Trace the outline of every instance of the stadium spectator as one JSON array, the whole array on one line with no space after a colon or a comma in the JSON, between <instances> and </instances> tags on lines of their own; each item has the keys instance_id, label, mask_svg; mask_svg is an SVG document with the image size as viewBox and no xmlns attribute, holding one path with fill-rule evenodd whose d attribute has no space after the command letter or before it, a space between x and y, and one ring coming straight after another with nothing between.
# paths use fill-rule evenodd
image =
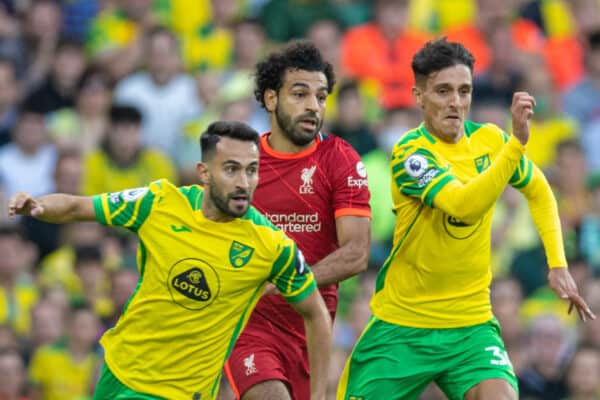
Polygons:
<instances>
[{"instance_id":1,"label":"stadium spectator","mask_svg":"<svg viewBox=\"0 0 600 400\"><path fill-rule=\"evenodd\" d=\"M57 110L64 107L71 107L74 105L78 82L86 67L86 61L83 46L81 43L68 39L62 39L57 43L54 56L52 58L51 67L47 77L27 95L26 101L36 108L44 114Z\"/></svg>"},{"instance_id":2,"label":"stadium spectator","mask_svg":"<svg viewBox=\"0 0 600 400\"><path fill-rule=\"evenodd\" d=\"M499 2L492 0L476 0L476 6L477 12L476 17L471 23L451 28L444 32L449 41L462 43L473 55L476 60L474 67L474 74L477 75L488 70L490 66L493 54L490 48L490 39L496 32L496 27L500 26L502 30L508 28L510 32L510 40L516 50L536 54L541 54L544 44L544 38L540 29L532 22L518 16L518 1ZM514 58L516 54L512 53L511 58Z\"/></svg>"},{"instance_id":3,"label":"stadium spectator","mask_svg":"<svg viewBox=\"0 0 600 400\"><path fill-rule=\"evenodd\" d=\"M17 103L19 92L18 83L16 79L16 71L13 62L5 58L0 58L0 147L12 141L10 133L12 130L17 118Z\"/></svg>"},{"instance_id":4,"label":"stadium spectator","mask_svg":"<svg viewBox=\"0 0 600 400\"><path fill-rule=\"evenodd\" d=\"M29 400L29 398L24 395L26 378L26 371L22 357L16 350L0 349L0 399L5 400Z\"/></svg>"},{"instance_id":5,"label":"stadium spectator","mask_svg":"<svg viewBox=\"0 0 600 400\"><path fill-rule=\"evenodd\" d=\"M28 275L29 261L30 257L20 231L16 226L0 226L0 262L0 323L10 325L18 335L25 337L29 334L31 322L30 311L37 301L38 297L38 289Z\"/></svg>"},{"instance_id":6,"label":"stadium spectator","mask_svg":"<svg viewBox=\"0 0 600 400\"><path fill-rule=\"evenodd\" d=\"M518 376L519 380L519 391L521 398L540 400L561 400L568 394L563 374L563 369L566 358L566 352L569 344L566 330L557 316L551 315L541 315L533 320L528 332L529 336L527 347L529 354L529 364Z\"/></svg>"},{"instance_id":7,"label":"stadium spectator","mask_svg":"<svg viewBox=\"0 0 600 400\"><path fill-rule=\"evenodd\" d=\"M108 129L108 112L111 104L112 94L112 86L108 74L102 70L91 66L83 74L78 83L77 88L74 107L67 107L56 110L47 116L47 124L50 137L59 149L78 149L83 153L88 153L98 148L102 142Z\"/></svg>"},{"instance_id":8,"label":"stadium spectator","mask_svg":"<svg viewBox=\"0 0 600 400\"><path fill-rule=\"evenodd\" d=\"M600 91L599 87L600 77L600 25L599 29L589 34L587 38L588 45L588 49L585 55L585 66L586 73L584 79L566 93L564 99L564 106L566 113L572 116L578 121L580 128L580 140L583 148L590 172L600 170Z\"/></svg>"},{"instance_id":9,"label":"stadium spectator","mask_svg":"<svg viewBox=\"0 0 600 400\"><path fill-rule=\"evenodd\" d=\"M596 400L600 394L600 351L595 347L583 345L577 348L569 364L566 374L568 390L569 395L566 400Z\"/></svg>"},{"instance_id":10,"label":"stadium spectator","mask_svg":"<svg viewBox=\"0 0 600 400\"><path fill-rule=\"evenodd\" d=\"M51 345L63 338L66 330L66 319L68 310L56 303L46 299L42 299L31 308L31 332L27 343L28 347L28 354L31 355L41 346Z\"/></svg>"},{"instance_id":11,"label":"stadium spectator","mask_svg":"<svg viewBox=\"0 0 600 400\"><path fill-rule=\"evenodd\" d=\"M61 38L60 34L62 14L59 3L53 0L32 1L29 6L22 10L25 15L17 45L24 51L17 63L25 73L22 77L24 93L28 93L43 84L56 61L56 50Z\"/></svg>"},{"instance_id":12,"label":"stadium spectator","mask_svg":"<svg viewBox=\"0 0 600 400\"><path fill-rule=\"evenodd\" d=\"M2 147L0 151L0 190L4 191L7 196L11 196L16 192L26 190L38 195L51 192L54 188L52 176L55 166L57 154L55 146L48 142L48 136L44 121L44 114L28 102L20 106L17 120L13 128L13 143Z\"/></svg>"},{"instance_id":13,"label":"stadium spectator","mask_svg":"<svg viewBox=\"0 0 600 400\"><path fill-rule=\"evenodd\" d=\"M351 29L344 34L342 42L342 62L345 70L353 77L360 79L371 78L378 82L382 88L382 103L385 108L408 106L415 104L410 95L410 88L414 82L410 69L410 61L413 54L430 38L429 34L408 27L409 0L376 0L374 7L374 21Z\"/></svg>"},{"instance_id":14,"label":"stadium spectator","mask_svg":"<svg viewBox=\"0 0 600 400\"><path fill-rule=\"evenodd\" d=\"M113 105L109 111L110 125L103 147L85 156L82 185L83 183L82 193L88 195L101 192L118 191L128 188L147 186L151 181L161 178L175 180L175 170L170 160L160 151L142 145L142 114L135 107L123 105Z\"/></svg>"},{"instance_id":15,"label":"stadium spectator","mask_svg":"<svg viewBox=\"0 0 600 400\"><path fill-rule=\"evenodd\" d=\"M581 254L590 266L592 273L596 278L600 277L600 171L587 177L586 183L587 188L591 193L590 207L583 217L579 234L579 242Z\"/></svg>"},{"instance_id":16,"label":"stadium spectator","mask_svg":"<svg viewBox=\"0 0 600 400\"><path fill-rule=\"evenodd\" d=\"M131 267L124 267L113 272L111 278L111 289L110 296L112 303L113 314L104 320L106 329L112 328L117 322L120 317L125 310L127 304L138 283L140 275L136 269Z\"/></svg>"},{"instance_id":17,"label":"stadium spectator","mask_svg":"<svg viewBox=\"0 0 600 400\"><path fill-rule=\"evenodd\" d=\"M67 335L63 340L38 348L34 354L29 367L29 377L31 384L31 400L52 400L85 398L92 393L96 377L96 373L99 368L101 359L97 349L97 341L100 328L100 322L97 315L89 308L79 307L69 311L67 326Z\"/></svg>"},{"instance_id":18,"label":"stadium spectator","mask_svg":"<svg viewBox=\"0 0 600 400\"><path fill-rule=\"evenodd\" d=\"M357 152L361 156L375 149L377 145L373 132L364 117L364 107L362 98L359 91L359 87L357 82L349 81L341 84L337 92L337 117L331 124L329 129L331 133L342 138L350 144Z\"/></svg>"},{"instance_id":19,"label":"stadium spectator","mask_svg":"<svg viewBox=\"0 0 600 400\"><path fill-rule=\"evenodd\" d=\"M158 28L150 31L145 42L145 59L148 70L134 74L122 80L115 88L114 98L116 103L133 106L139 109L143 116L143 144L157 148L172 157L175 156L174 148L177 137L184 122L201 111L201 106L196 95L196 88L193 78L182 72L181 67L180 49L176 38L172 32L162 28Z\"/></svg>"}]
</instances>

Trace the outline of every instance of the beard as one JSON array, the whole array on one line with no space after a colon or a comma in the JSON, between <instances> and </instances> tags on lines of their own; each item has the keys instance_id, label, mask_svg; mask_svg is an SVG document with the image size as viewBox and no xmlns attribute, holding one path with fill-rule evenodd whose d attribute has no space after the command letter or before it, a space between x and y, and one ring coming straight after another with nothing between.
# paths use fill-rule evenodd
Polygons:
<instances>
[{"instance_id":1,"label":"beard","mask_svg":"<svg viewBox=\"0 0 600 400\"><path fill-rule=\"evenodd\" d=\"M324 122L316 114L312 113L304 114L294 120L292 116L283 111L278 103L275 109L275 116L278 124L284 136L297 146L305 146L312 142L321 129ZM313 118L317 119L317 123L315 129L311 131L308 131L300 126L299 127L299 122L306 118Z\"/></svg>"},{"instance_id":2,"label":"beard","mask_svg":"<svg viewBox=\"0 0 600 400\"><path fill-rule=\"evenodd\" d=\"M221 213L230 217L237 218L241 217L247 213L250 203L251 199L248 193L239 191L226 195L222 193L216 184L212 180L209 184L209 196L211 200L215 206ZM234 197L241 194L248 196L248 205L242 208L233 208L229 206L229 201Z\"/></svg>"}]
</instances>

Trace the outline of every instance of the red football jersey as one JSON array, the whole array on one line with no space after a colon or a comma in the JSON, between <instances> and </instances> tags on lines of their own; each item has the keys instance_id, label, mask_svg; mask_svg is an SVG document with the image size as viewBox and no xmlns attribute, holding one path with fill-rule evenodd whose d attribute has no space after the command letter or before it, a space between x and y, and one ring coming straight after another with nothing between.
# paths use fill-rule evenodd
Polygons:
<instances>
[{"instance_id":1,"label":"red football jersey","mask_svg":"<svg viewBox=\"0 0 600 400\"><path fill-rule=\"evenodd\" d=\"M315 264L338 248L335 219L342 216L363 216L370 217L369 194L365 167L356 151L346 142L340 138L330 135L319 134L311 147L299 153L293 154L279 153L270 147L267 140L269 132L261 137L260 148L260 157L259 184L254 196L253 205L296 242L309 265ZM267 319L272 323L297 335L304 337L303 319L278 295L262 296L253 313L259 319ZM334 315L337 305L337 285L331 285L320 289L329 311ZM249 327L253 326L251 317Z\"/></svg>"}]
</instances>

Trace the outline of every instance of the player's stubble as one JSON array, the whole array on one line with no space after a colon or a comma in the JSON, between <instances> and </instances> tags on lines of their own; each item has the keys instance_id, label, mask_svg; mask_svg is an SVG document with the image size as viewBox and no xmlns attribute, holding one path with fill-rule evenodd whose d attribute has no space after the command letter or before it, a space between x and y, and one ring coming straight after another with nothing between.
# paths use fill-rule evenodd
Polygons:
<instances>
[{"instance_id":1,"label":"player's stubble","mask_svg":"<svg viewBox=\"0 0 600 400\"><path fill-rule=\"evenodd\" d=\"M209 183L209 197L217 209L222 213L228 216L236 218L242 217L247 212L252 199L252 194L247 191L239 190L228 194L224 194L216 183L211 179ZM229 202L236 196L246 196L249 204L242 208L235 209L229 206Z\"/></svg>"},{"instance_id":2,"label":"player's stubble","mask_svg":"<svg viewBox=\"0 0 600 400\"><path fill-rule=\"evenodd\" d=\"M278 102L275 108L275 116L278 124L283 134L296 146L306 146L313 140L322 127L324 121L315 113L305 113L294 119L290 114L285 112ZM315 118L318 122L314 130L309 131L299 126L299 122L307 118Z\"/></svg>"}]
</instances>

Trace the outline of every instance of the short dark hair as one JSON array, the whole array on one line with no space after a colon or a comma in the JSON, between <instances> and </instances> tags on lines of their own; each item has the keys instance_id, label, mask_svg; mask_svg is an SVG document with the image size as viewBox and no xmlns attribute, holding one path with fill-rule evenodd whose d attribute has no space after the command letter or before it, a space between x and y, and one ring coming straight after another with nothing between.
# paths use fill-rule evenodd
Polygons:
<instances>
[{"instance_id":1,"label":"short dark hair","mask_svg":"<svg viewBox=\"0 0 600 400\"><path fill-rule=\"evenodd\" d=\"M216 148L217 143L221 140L222 137L226 137L242 141L254 142L258 146L260 136L258 132L244 123L235 121L217 121L210 124L200 138L201 154L203 161L207 161L213 154Z\"/></svg>"},{"instance_id":2,"label":"short dark hair","mask_svg":"<svg viewBox=\"0 0 600 400\"><path fill-rule=\"evenodd\" d=\"M111 106L109 113L110 122L113 124L126 123L132 123L140 125L142 121L142 115L138 108L130 105L115 104Z\"/></svg>"},{"instance_id":3,"label":"short dark hair","mask_svg":"<svg viewBox=\"0 0 600 400\"><path fill-rule=\"evenodd\" d=\"M590 50L600 50L600 29L597 29L588 34L588 38L587 38Z\"/></svg>"},{"instance_id":4,"label":"short dark hair","mask_svg":"<svg viewBox=\"0 0 600 400\"><path fill-rule=\"evenodd\" d=\"M95 262L102 263L102 255L101 251L98 246L90 245L82 245L75 248L75 263L74 263L76 270L82 263Z\"/></svg>"},{"instance_id":5,"label":"short dark hair","mask_svg":"<svg viewBox=\"0 0 600 400\"><path fill-rule=\"evenodd\" d=\"M331 93L335 84L335 74L332 65L324 60L320 52L314 44L309 41L304 40L292 42L281 50L270 54L267 58L256 65L255 78L255 88L254 93L256 99L265 109L264 94L267 89L271 89L277 92L282 86L285 73L289 70L302 70L314 72L323 72L327 80L328 92Z\"/></svg>"},{"instance_id":6,"label":"short dark hair","mask_svg":"<svg viewBox=\"0 0 600 400\"><path fill-rule=\"evenodd\" d=\"M13 237L17 238L22 241L25 236L24 233L22 226L14 224L4 224L0 225L0 237Z\"/></svg>"},{"instance_id":7,"label":"short dark hair","mask_svg":"<svg viewBox=\"0 0 600 400\"><path fill-rule=\"evenodd\" d=\"M448 42L444 37L427 42L414 56L411 65L417 84L423 84L431 73L439 71L443 69L457 65L466 65L472 73L475 60L473 56L461 43L455 42Z\"/></svg>"},{"instance_id":8,"label":"short dark hair","mask_svg":"<svg viewBox=\"0 0 600 400\"><path fill-rule=\"evenodd\" d=\"M348 95L353 96L360 96L360 91L359 86L357 81L353 80L349 80L341 83L338 89L337 96L338 102L346 96Z\"/></svg>"}]
</instances>

